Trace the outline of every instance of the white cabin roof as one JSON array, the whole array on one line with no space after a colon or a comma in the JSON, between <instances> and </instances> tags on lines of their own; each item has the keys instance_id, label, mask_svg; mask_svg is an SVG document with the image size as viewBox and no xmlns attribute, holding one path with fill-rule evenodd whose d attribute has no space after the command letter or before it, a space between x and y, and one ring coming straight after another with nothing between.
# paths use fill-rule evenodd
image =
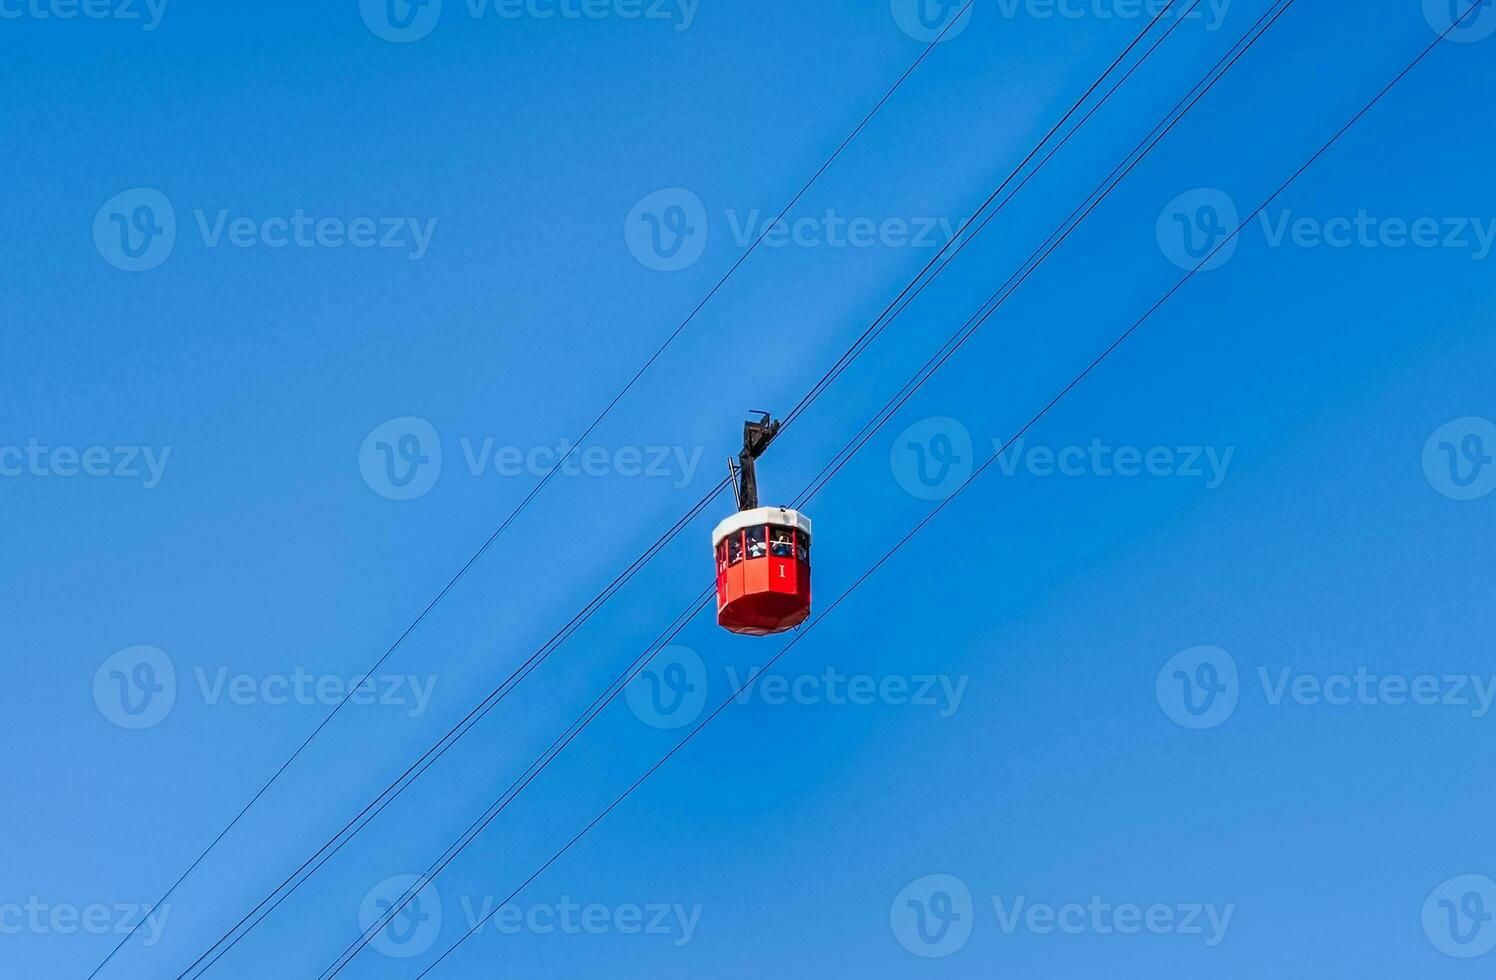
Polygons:
<instances>
[{"instance_id":1,"label":"white cabin roof","mask_svg":"<svg viewBox=\"0 0 1496 980\"><path fill-rule=\"evenodd\" d=\"M809 518L795 510L781 507L760 507L755 509L740 511L722 520L715 528L712 535L712 544L714 549L726 535L750 526L769 524L792 527L804 532L808 536L812 536L811 523Z\"/></svg>"}]
</instances>

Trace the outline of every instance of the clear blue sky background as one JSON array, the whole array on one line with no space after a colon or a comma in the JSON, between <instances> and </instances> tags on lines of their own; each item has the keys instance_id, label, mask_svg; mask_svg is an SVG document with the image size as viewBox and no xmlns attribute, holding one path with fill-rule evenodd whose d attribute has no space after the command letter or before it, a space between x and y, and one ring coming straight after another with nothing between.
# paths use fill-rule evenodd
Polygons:
<instances>
[{"instance_id":1,"label":"clear blue sky background","mask_svg":"<svg viewBox=\"0 0 1496 980\"><path fill-rule=\"evenodd\" d=\"M475 18L451 0L428 37L390 44L343 0L335 4L169 5L154 31L128 20L22 18L0 22L0 125L5 144L0 445L170 447L163 477L0 477L7 677L0 701L7 751L0 902L79 908L153 901L328 711L326 705L207 703L196 673L354 675L374 661L536 480L468 471L462 440L531 449L574 437L737 257L732 218L777 211L921 50L884 3L703 4L692 21ZM1196 279L1029 435L1029 446L1206 447L1233 454L1224 479L988 472L779 662L782 674L966 679L960 705L736 704L519 897L520 904L700 905L692 935L484 933L444 962L434 976L1484 976L1492 960L1444 956L1422 922L1427 897L1456 875L1496 875L1489 759L1496 719L1456 705L1271 703L1257 674L1490 675L1493 497L1457 501L1424 472L1425 442L1451 419L1495 416L1492 261L1471 247L1273 247L1255 224L1227 264ZM184 885L157 944L133 940L104 976L171 978L518 664L719 479L747 408L787 409L929 258L928 247L761 248L593 436L596 446L700 449L692 478L559 476L384 668L436 681L430 707L350 706ZM1435 35L1416 0L1346 5L1303 0L807 510L817 524L815 595L823 608L933 504L911 493L906 428L932 416L956 419L981 451L1014 430L1179 277L1159 217L1185 191L1218 187L1248 211ZM708 530L730 505L718 502L369 829L212 969L210 977L315 976L358 934L360 902L383 879L423 869L710 580ZM799 216L964 218L1141 26L1137 18L1003 16L996 0L978 0L970 26L935 52L795 210ZM1234 0L1217 32L1191 22L774 448L762 474L767 499L788 500L1264 8L1265 0ZM1444 46L1277 203L1275 217L1493 218L1492 39ZM344 976L409 978L466 928L464 905L504 896L674 743L619 700L443 875L437 945L407 960L366 949ZM208 246L192 214L436 219L429 250ZM1225 936L1003 933L991 901L1061 904L1233 905ZM641 197L676 186L700 196L710 232L699 261L673 273L646 269L627 247L624 221ZM425 418L443 442L441 478L416 500L388 500L360 476L360 444L387 418ZM121 272L94 246L94 217L116 193L157 189L176 208L176 248L157 269ZM1224 649L1240 672L1235 713L1204 731L1175 724L1154 687L1171 656L1204 643ZM171 713L144 731L113 725L92 693L101 664L136 644L164 650L178 679ZM956 875L972 897L969 940L949 957L913 956L901 890L929 874ZM0 936L5 977L84 977L117 937L31 928ZM677 640L701 658L710 703L785 641L728 636L702 615Z\"/></svg>"}]
</instances>

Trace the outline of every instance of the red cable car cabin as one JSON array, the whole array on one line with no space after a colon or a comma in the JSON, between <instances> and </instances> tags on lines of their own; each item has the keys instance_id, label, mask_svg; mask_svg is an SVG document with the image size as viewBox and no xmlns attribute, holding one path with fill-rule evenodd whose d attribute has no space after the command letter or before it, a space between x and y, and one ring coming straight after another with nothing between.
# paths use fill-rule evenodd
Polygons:
<instances>
[{"instance_id":1,"label":"red cable car cabin","mask_svg":"<svg viewBox=\"0 0 1496 980\"><path fill-rule=\"evenodd\" d=\"M759 507L738 512L722 521L713 531L713 544L716 554L718 623L735 633L762 636L786 631L805 621L810 609L810 519L793 510L776 507Z\"/></svg>"}]
</instances>

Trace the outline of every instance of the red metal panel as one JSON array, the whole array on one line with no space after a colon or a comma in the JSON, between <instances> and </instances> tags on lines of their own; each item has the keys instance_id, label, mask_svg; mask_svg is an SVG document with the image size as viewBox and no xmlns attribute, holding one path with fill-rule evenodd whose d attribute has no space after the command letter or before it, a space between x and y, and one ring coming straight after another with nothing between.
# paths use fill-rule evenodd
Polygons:
<instances>
[{"instance_id":1,"label":"red metal panel","mask_svg":"<svg viewBox=\"0 0 1496 980\"><path fill-rule=\"evenodd\" d=\"M726 575L726 598L729 603L743 596L745 592L744 581L744 563L740 562L728 567Z\"/></svg>"},{"instance_id":2,"label":"red metal panel","mask_svg":"<svg viewBox=\"0 0 1496 980\"><path fill-rule=\"evenodd\" d=\"M758 558L745 561L745 573L744 588L746 594L755 594L769 591L769 558Z\"/></svg>"},{"instance_id":3,"label":"red metal panel","mask_svg":"<svg viewBox=\"0 0 1496 980\"><path fill-rule=\"evenodd\" d=\"M719 571L718 600L718 623L730 631L751 635L767 635L782 632L800 624L808 617L810 608L810 567L795 557L771 554L758 558L746 559Z\"/></svg>"}]
</instances>

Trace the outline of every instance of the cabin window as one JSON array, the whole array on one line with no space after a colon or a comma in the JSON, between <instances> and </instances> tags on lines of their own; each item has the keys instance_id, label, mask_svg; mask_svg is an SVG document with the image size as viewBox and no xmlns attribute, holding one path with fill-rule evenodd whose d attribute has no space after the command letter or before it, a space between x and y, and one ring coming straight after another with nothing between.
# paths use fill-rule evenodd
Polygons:
<instances>
[{"instance_id":1,"label":"cabin window","mask_svg":"<svg viewBox=\"0 0 1496 980\"><path fill-rule=\"evenodd\" d=\"M767 553L766 544L766 529L764 525L755 525L746 529L746 539L747 557L752 559L765 557Z\"/></svg>"},{"instance_id":2,"label":"cabin window","mask_svg":"<svg viewBox=\"0 0 1496 980\"><path fill-rule=\"evenodd\" d=\"M742 560L743 555L742 550L742 537L741 532L734 532L726 539L728 564L731 565L735 564Z\"/></svg>"},{"instance_id":3,"label":"cabin window","mask_svg":"<svg viewBox=\"0 0 1496 980\"><path fill-rule=\"evenodd\" d=\"M796 542L796 553L799 561L808 565L810 544L809 537L806 533L797 529L795 534Z\"/></svg>"},{"instance_id":4,"label":"cabin window","mask_svg":"<svg viewBox=\"0 0 1496 980\"><path fill-rule=\"evenodd\" d=\"M787 527L769 526L769 540L770 554L775 557L781 557L785 558L792 557L794 553L793 530Z\"/></svg>"},{"instance_id":5,"label":"cabin window","mask_svg":"<svg viewBox=\"0 0 1496 980\"><path fill-rule=\"evenodd\" d=\"M717 543L715 551L716 555L716 559L719 570L727 565L727 543L725 539Z\"/></svg>"}]
</instances>

